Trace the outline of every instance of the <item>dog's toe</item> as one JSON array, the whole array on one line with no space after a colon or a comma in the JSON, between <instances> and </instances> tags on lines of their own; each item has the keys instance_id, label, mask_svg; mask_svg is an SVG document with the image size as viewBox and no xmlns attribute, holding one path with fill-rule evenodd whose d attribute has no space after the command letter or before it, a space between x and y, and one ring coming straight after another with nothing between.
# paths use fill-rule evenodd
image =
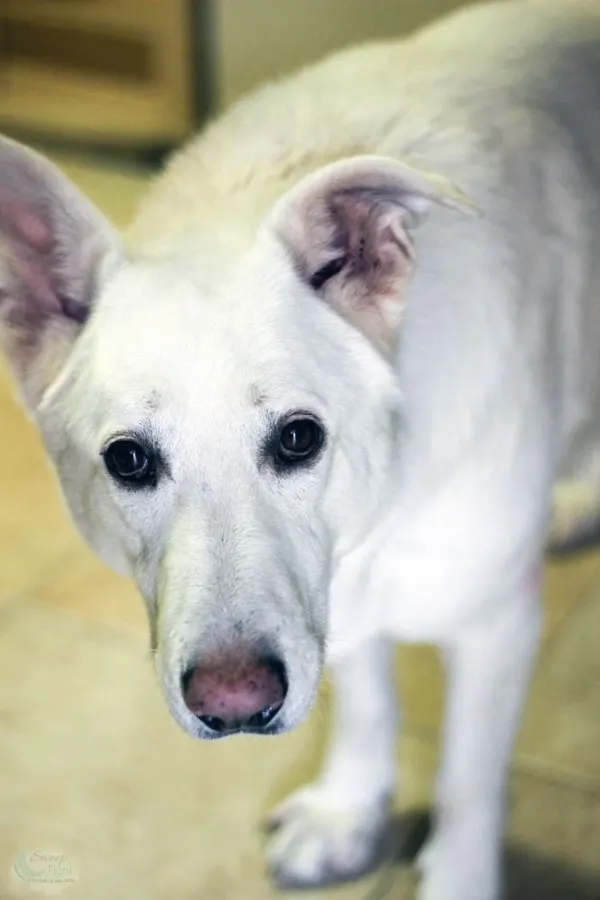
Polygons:
<instances>
[{"instance_id":1,"label":"dog's toe","mask_svg":"<svg viewBox=\"0 0 600 900\"><path fill-rule=\"evenodd\" d=\"M280 888L314 887L356 879L371 869L377 863L381 837L387 820L387 804L382 802L368 808L352 809L337 807L315 787L308 787L299 792L275 811L269 822L271 835L267 848L267 861L274 878Z\"/></svg>"}]
</instances>

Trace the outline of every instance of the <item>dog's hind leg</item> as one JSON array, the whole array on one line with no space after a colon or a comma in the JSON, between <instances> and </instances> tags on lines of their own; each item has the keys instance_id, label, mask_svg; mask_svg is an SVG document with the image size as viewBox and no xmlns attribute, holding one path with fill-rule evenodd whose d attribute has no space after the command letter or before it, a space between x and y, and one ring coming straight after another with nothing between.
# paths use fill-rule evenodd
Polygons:
<instances>
[{"instance_id":1,"label":"dog's hind leg","mask_svg":"<svg viewBox=\"0 0 600 900\"><path fill-rule=\"evenodd\" d=\"M318 781L299 790L276 810L273 817L274 832L267 853L269 864L278 883L286 887L315 886L357 877L369 868L377 854L379 842L387 821L390 802L394 794L397 766L396 746L398 706L393 679L393 646L386 638L374 638L334 666L335 712L333 736L324 769Z\"/></svg>"}]
</instances>

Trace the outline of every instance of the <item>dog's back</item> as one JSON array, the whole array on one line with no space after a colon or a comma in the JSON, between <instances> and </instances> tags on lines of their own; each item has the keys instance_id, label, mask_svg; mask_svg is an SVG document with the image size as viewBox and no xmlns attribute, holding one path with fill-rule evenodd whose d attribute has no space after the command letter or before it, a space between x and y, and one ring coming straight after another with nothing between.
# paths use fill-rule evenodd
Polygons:
<instances>
[{"instance_id":1,"label":"dog's back","mask_svg":"<svg viewBox=\"0 0 600 900\"><path fill-rule=\"evenodd\" d=\"M569 110L586 110L575 128L593 127L589 120L600 81L600 7L591 0L499 0L464 9L407 39L349 48L280 82L264 86L241 101L174 156L163 175L155 182L129 235L135 249L162 255L187 233L215 223L215 216L250 236L270 202L305 173L346 155L377 152L393 138L395 149L407 159L418 154L422 146L440 144L440 166L451 166L448 145L460 126L487 114L492 125L504 108L519 103L566 116Z\"/></svg>"}]
</instances>

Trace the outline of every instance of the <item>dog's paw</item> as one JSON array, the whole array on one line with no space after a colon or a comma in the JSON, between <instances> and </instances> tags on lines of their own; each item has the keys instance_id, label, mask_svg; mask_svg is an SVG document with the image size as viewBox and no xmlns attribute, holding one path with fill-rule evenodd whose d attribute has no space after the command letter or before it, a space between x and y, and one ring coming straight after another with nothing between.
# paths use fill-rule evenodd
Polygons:
<instances>
[{"instance_id":1,"label":"dog's paw","mask_svg":"<svg viewBox=\"0 0 600 900\"><path fill-rule=\"evenodd\" d=\"M273 813L268 824L271 833L266 853L268 865L279 888L314 887L356 879L370 870L378 860L381 840L388 819L389 805L387 798L370 806L353 808L336 803L318 785L311 785L295 793Z\"/></svg>"},{"instance_id":2,"label":"dog's paw","mask_svg":"<svg viewBox=\"0 0 600 900\"><path fill-rule=\"evenodd\" d=\"M420 852L416 864L421 876L421 884L417 896L418 900L499 900L500 890L498 870L495 864L486 859L486 854L478 851L478 844L462 845L452 840L452 835L434 834Z\"/></svg>"}]
</instances>

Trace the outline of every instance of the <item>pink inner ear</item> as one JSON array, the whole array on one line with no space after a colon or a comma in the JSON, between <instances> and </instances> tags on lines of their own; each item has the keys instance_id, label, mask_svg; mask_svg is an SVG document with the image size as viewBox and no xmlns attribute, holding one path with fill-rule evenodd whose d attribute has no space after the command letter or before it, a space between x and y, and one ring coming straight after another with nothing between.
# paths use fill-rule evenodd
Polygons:
<instances>
[{"instance_id":1,"label":"pink inner ear","mask_svg":"<svg viewBox=\"0 0 600 900\"><path fill-rule=\"evenodd\" d=\"M7 318L12 324L34 330L40 327L48 317L64 314L64 305L60 295L54 255L55 240L51 227L42 214L29 204L0 188L0 249L7 260L10 281L9 290L0 288L0 302L3 294L8 301Z\"/></svg>"},{"instance_id":2,"label":"pink inner ear","mask_svg":"<svg viewBox=\"0 0 600 900\"><path fill-rule=\"evenodd\" d=\"M53 242L52 232L50 227L40 214L33 209L25 202L15 197L0 187L0 222L4 230L11 230L32 248L41 251L50 249Z\"/></svg>"}]
</instances>

